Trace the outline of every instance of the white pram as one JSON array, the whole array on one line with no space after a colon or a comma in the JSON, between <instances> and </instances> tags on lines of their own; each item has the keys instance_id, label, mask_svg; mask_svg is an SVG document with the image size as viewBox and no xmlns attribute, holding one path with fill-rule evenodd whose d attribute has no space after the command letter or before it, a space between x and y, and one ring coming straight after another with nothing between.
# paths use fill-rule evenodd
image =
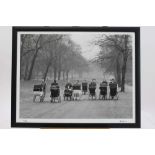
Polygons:
<instances>
[{"instance_id":1,"label":"white pram","mask_svg":"<svg viewBox=\"0 0 155 155\"><path fill-rule=\"evenodd\" d=\"M33 102L35 102L37 95L40 99L40 102L43 102L45 97L45 86L40 84L41 85L34 85L33 92Z\"/></svg>"},{"instance_id":2,"label":"white pram","mask_svg":"<svg viewBox=\"0 0 155 155\"><path fill-rule=\"evenodd\" d=\"M80 100L82 96L82 95L81 85L80 84L77 84L73 85L73 100L75 100L79 99Z\"/></svg>"}]
</instances>

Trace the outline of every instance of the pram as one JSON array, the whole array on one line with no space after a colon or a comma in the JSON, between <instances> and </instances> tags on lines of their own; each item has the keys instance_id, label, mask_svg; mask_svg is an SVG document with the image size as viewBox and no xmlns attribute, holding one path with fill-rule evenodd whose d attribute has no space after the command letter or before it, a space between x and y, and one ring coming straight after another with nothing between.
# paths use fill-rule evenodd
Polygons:
<instances>
[{"instance_id":1,"label":"pram","mask_svg":"<svg viewBox=\"0 0 155 155\"><path fill-rule=\"evenodd\" d=\"M83 82L82 85L82 91L84 95L86 94L88 90L87 91L88 87L88 84L85 82Z\"/></svg>"},{"instance_id":2,"label":"pram","mask_svg":"<svg viewBox=\"0 0 155 155\"><path fill-rule=\"evenodd\" d=\"M73 99L76 100L79 98L80 100L82 96L81 85L79 84L74 84L73 87Z\"/></svg>"},{"instance_id":3,"label":"pram","mask_svg":"<svg viewBox=\"0 0 155 155\"><path fill-rule=\"evenodd\" d=\"M105 99L103 100L107 99L107 85L108 87L107 82L102 82L100 85L99 89L100 89L99 99Z\"/></svg>"},{"instance_id":4,"label":"pram","mask_svg":"<svg viewBox=\"0 0 155 155\"><path fill-rule=\"evenodd\" d=\"M63 97L64 95L64 100L67 99L68 101L68 97L71 101L72 99L73 91L72 86L73 85L69 84L65 86L64 94Z\"/></svg>"},{"instance_id":5,"label":"pram","mask_svg":"<svg viewBox=\"0 0 155 155\"><path fill-rule=\"evenodd\" d=\"M91 96L91 99L95 98L96 99L97 99L96 92L96 83L90 83L89 86L89 100Z\"/></svg>"},{"instance_id":6,"label":"pram","mask_svg":"<svg viewBox=\"0 0 155 155\"><path fill-rule=\"evenodd\" d=\"M109 99L114 99L116 96L117 101L119 97L118 94L117 87L117 83L113 82L115 83L109 83L110 92L109 93Z\"/></svg>"},{"instance_id":7,"label":"pram","mask_svg":"<svg viewBox=\"0 0 155 155\"><path fill-rule=\"evenodd\" d=\"M51 96L50 94L51 100L51 102L55 102L57 99L57 102L61 102L60 89L58 85L51 85L50 92L51 90Z\"/></svg>"},{"instance_id":8,"label":"pram","mask_svg":"<svg viewBox=\"0 0 155 155\"><path fill-rule=\"evenodd\" d=\"M41 85L34 85L33 90L33 95L34 93L33 98L33 102L35 102L37 95L40 99L40 102L43 102L45 97L46 87L44 85L40 84Z\"/></svg>"}]
</instances>

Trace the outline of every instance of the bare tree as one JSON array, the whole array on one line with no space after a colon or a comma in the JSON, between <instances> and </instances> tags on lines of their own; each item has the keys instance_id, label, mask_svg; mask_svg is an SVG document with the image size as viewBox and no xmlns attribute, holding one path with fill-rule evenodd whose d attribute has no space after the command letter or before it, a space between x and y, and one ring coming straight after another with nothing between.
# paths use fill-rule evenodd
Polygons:
<instances>
[{"instance_id":1,"label":"bare tree","mask_svg":"<svg viewBox=\"0 0 155 155\"><path fill-rule=\"evenodd\" d=\"M60 35L56 34L48 35L40 34L42 35L35 35L29 34L31 35L27 35L26 40L22 39L21 48L22 61L21 73L23 74L24 78L24 80L31 80L32 76L38 76L42 73L42 78L45 80L48 75L48 74L50 70L50 75L53 75L55 80L56 79L60 80L62 76L68 80L69 76L69 73L74 71L80 74L82 74L83 71L86 66L88 67L86 61L81 54L81 50L80 46L76 44L72 41L68 35ZM23 45L24 42L24 47Z\"/></svg>"},{"instance_id":2,"label":"bare tree","mask_svg":"<svg viewBox=\"0 0 155 155\"><path fill-rule=\"evenodd\" d=\"M34 38L33 40L35 44L35 52L32 58L32 59L29 72L27 80L30 80L32 76L32 72L34 67L35 61L37 57L38 53L40 49L41 48L39 44L41 37L41 35L39 35L36 39Z\"/></svg>"},{"instance_id":3,"label":"bare tree","mask_svg":"<svg viewBox=\"0 0 155 155\"><path fill-rule=\"evenodd\" d=\"M109 64L109 65L106 70L110 71L109 70L114 72L117 81L121 86L121 91L124 92L125 90L125 83L126 67L128 58L132 51L131 43L131 39L130 35L105 35L99 40L98 40L96 44L100 46L102 50L101 51L99 57L96 59L99 59L101 61L106 61L106 63ZM110 62L108 63L107 62L108 60Z\"/></svg>"}]
</instances>

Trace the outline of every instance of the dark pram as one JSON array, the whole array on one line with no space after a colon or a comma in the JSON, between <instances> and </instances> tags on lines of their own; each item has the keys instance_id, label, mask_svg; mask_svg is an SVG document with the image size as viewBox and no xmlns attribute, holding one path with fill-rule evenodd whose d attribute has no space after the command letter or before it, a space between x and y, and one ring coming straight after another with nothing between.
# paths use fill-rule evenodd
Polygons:
<instances>
[{"instance_id":1,"label":"dark pram","mask_svg":"<svg viewBox=\"0 0 155 155\"><path fill-rule=\"evenodd\" d=\"M91 82L89 85L89 97L93 98L91 99L95 98L96 100L96 83L95 82Z\"/></svg>"},{"instance_id":2,"label":"dark pram","mask_svg":"<svg viewBox=\"0 0 155 155\"><path fill-rule=\"evenodd\" d=\"M110 82L109 85L110 91L109 95L109 99L114 99L115 96L118 101L118 96L117 87L117 83L115 82Z\"/></svg>"},{"instance_id":3,"label":"dark pram","mask_svg":"<svg viewBox=\"0 0 155 155\"><path fill-rule=\"evenodd\" d=\"M60 89L58 85L56 84L52 84L50 88L51 93L50 98L51 96L51 102L55 102L57 100L59 102L61 102Z\"/></svg>"},{"instance_id":4,"label":"dark pram","mask_svg":"<svg viewBox=\"0 0 155 155\"><path fill-rule=\"evenodd\" d=\"M99 88L100 90L99 99L105 99L103 100L107 99L107 87L108 85L106 81L105 81L101 83Z\"/></svg>"},{"instance_id":5,"label":"dark pram","mask_svg":"<svg viewBox=\"0 0 155 155\"><path fill-rule=\"evenodd\" d=\"M73 90L72 84L68 83L69 84L66 84L64 92L64 96L63 94L64 98L64 100L67 99L68 101L68 97L71 101L72 100Z\"/></svg>"},{"instance_id":6,"label":"dark pram","mask_svg":"<svg viewBox=\"0 0 155 155\"><path fill-rule=\"evenodd\" d=\"M84 95L86 94L88 90L88 86L87 82L83 82L82 85L82 91Z\"/></svg>"}]
</instances>

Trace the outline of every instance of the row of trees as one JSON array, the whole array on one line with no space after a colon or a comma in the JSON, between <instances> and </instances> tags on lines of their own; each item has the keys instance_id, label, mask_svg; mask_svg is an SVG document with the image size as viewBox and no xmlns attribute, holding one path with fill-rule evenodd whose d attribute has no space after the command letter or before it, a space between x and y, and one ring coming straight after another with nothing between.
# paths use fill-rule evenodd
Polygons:
<instances>
[{"instance_id":1,"label":"row of trees","mask_svg":"<svg viewBox=\"0 0 155 155\"><path fill-rule=\"evenodd\" d=\"M102 68L104 68L105 72L112 73L117 81L117 82L121 88L121 91L124 92L125 90L125 86L126 76L127 66L128 60L132 61L132 43L131 36L129 35L102 35L101 38L96 41L96 46L97 44L100 48L101 49L95 60L97 62L101 65ZM132 78L132 75L131 76Z\"/></svg>"},{"instance_id":2,"label":"row of trees","mask_svg":"<svg viewBox=\"0 0 155 155\"><path fill-rule=\"evenodd\" d=\"M33 78L43 76L41 77L45 80L47 76L49 76L59 80L62 78L68 80L70 72L74 72L80 75L84 71L88 70L88 63L85 59L81 54L81 50L80 46L76 44L71 40L69 35L48 34L22 34L21 37L21 44L20 49L21 53L20 57L21 63L21 68L20 72L21 74L20 78L26 80L30 80Z\"/></svg>"}]
</instances>

